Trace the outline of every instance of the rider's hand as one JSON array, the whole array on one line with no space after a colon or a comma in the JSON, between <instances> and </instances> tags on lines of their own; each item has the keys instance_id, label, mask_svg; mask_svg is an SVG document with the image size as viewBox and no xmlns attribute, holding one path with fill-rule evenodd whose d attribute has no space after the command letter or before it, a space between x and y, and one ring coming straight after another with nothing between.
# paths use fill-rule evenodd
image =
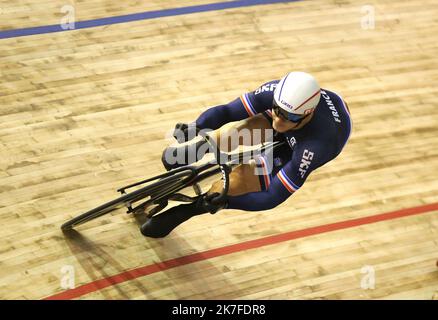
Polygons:
<instances>
[{"instance_id":1,"label":"rider's hand","mask_svg":"<svg viewBox=\"0 0 438 320\"><path fill-rule=\"evenodd\" d=\"M183 123L177 123L174 130L173 136L178 142L179 143L183 143L191 140L196 137L197 134L195 124L193 123L189 124Z\"/></svg>"},{"instance_id":2,"label":"rider's hand","mask_svg":"<svg viewBox=\"0 0 438 320\"><path fill-rule=\"evenodd\" d=\"M201 199L201 204L203 208L212 214L213 214L222 209L226 208L227 204L227 203L226 199L224 199L218 203L214 204L211 201L212 199L217 197L220 193L213 193L211 194L202 196Z\"/></svg>"}]
</instances>

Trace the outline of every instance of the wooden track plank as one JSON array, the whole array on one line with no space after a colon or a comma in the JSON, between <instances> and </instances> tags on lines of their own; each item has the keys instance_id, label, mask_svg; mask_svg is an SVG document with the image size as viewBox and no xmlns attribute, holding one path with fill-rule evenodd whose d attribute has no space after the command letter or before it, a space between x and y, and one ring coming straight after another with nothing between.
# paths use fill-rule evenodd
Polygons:
<instances>
[{"instance_id":1,"label":"wooden track plank","mask_svg":"<svg viewBox=\"0 0 438 320\"><path fill-rule=\"evenodd\" d=\"M0 239L0 297L4 299L41 298L60 292L61 267L68 265L75 266L77 286L160 261L277 234L438 202L438 178L436 83L438 79L437 11L434 1L400 1L380 0L375 3L376 27L373 31L360 28L362 2L311 1L244 8L135 22L67 32L1 40L0 65L0 222L4 227ZM136 220L121 211L83 226L72 240L61 233L59 226L68 219L116 196L116 188L163 171L160 159L162 148L172 142L165 137L176 121L192 121L207 107L228 102L266 81L280 77L290 70L305 70L314 74L323 86L339 92L348 102L353 118L353 134L342 155L310 176L304 187L285 203L268 212L246 212L230 210L195 218L182 225L165 240L143 239ZM438 223L436 211L419 215L323 234L223 256L153 274L85 295L82 299L190 299L238 298L243 299L430 299L438 286L435 267ZM0 24L0 30L54 23L59 19L59 2L23 1L13 3L1 0L0 8L15 9ZM107 1L76 1L79 20L181 6L177 1L128 2L123 5ZM367 291L360 288L361 268L365 265L374 265L377 273L376 289ZM192 0L183 5L210 3L205 0Z\"/></svg>"}]
</instances>

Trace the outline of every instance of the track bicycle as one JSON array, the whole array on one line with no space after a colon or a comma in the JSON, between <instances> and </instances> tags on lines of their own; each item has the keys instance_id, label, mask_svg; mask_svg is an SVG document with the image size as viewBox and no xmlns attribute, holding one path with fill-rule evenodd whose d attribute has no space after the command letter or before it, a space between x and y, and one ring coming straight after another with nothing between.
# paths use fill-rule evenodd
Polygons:
<instances>
[{"instance_id":1,"label":"track bicycle","mask_svg":"<svg viewBox=\"0 0 438 320\"><path fill-rule=\"evenodd\" d=\"M146 212L146 208L153 207L147 213L147 218L151 218L168 206L169 201L190 202L194 202L202 193L199 182L219 173L222 175L223 185L221 192L213 197L209 201L213 204L217 204L222 202L227 195L230 182L229 175L233 167L242 163L244 159L248 159L254 152L261 153L276 149L285 143L279 141L264 143L256 150L242 151L235 155L222 152L217 145L213 138L206 133L197 132L209 145L214 155L214 160L198 166L192 165L185 165L154 177L131 184L118 189L121 194L118 198L103 204L80 215L64 223L61 228L64 232L73 228L124 207L128 208L127 213L137 214ZM188 187L193 187L196 196L194 197L178 192ZM142 187L134 191L129 192L126 190L141 186Z\"/></svg>"}]
</instances>

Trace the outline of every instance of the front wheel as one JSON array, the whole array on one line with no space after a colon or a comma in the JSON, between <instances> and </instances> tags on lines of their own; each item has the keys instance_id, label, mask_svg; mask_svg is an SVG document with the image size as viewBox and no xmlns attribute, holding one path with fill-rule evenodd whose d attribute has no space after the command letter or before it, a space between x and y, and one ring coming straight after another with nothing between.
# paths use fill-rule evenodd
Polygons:
<instances>
[{"instance_id":1,"label":"front wheel","mask_svg":"<svg viewBox=\"0 0 438 320\"><path fill-rule=\"evenodd\" d=\"M124 195L116 199L106 203L100 206L86 212L68 221L61 226L61 229L64 231L70 230L76 226L84 223L121 208L130 205L127 201L129 195Z\"/></svg>"},{"instance_id":2,"label":"front wheel","mask_svg":"<svg viewBox=\"0 0 438 320\"><path fill-rule=\"evenodd\" d=\"M132 204L138 201L150 196L151 200L160 199L171 193L175 185L179 186L184 183L184 181L192 179L193 173L193 169L188 168L187 170L182 170L173 174L173 175L163 178L156 182L150 185L129 193L123 195L118 198L94 208L68 221L61 226L62 231L70 230L74 227L97 218L118 209L125 207L131 207Z\"/></svg>"}]
</instances>

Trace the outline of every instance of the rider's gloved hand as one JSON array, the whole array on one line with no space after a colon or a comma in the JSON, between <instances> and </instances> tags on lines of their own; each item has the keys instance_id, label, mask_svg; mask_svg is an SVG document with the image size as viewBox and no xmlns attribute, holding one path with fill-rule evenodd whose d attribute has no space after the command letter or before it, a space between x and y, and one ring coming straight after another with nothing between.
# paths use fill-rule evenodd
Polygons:
<instances>
[{"instance_id":1,"label":"rider's gloved hand","mask_svg":"<svg viewBox=\"0 0 438 320\"><path fill-rule=\"evenodd\" d=\"M179 143L183 143L191 140L196 137L197 134L196 129L195 123L185 124L187 123L177 123L174 130L173 135L173 136L178 142Z\"/></svg>"},{"instance_id":2,"label":"rider's gloved hand","mask_svg":"<svg viewBox=\"0 0 438 320\"><path fill-rule=\"evenodd\" d=\"M218 203L212 203L212 199L217 197L220 193L213 193L208 195L206 194L200 197L198 201L198 205L203 207L203 209L212 214L216 213L218 211L227 207L227 202L225 198L223 199Z\"/></svg>"}]
</instances>

